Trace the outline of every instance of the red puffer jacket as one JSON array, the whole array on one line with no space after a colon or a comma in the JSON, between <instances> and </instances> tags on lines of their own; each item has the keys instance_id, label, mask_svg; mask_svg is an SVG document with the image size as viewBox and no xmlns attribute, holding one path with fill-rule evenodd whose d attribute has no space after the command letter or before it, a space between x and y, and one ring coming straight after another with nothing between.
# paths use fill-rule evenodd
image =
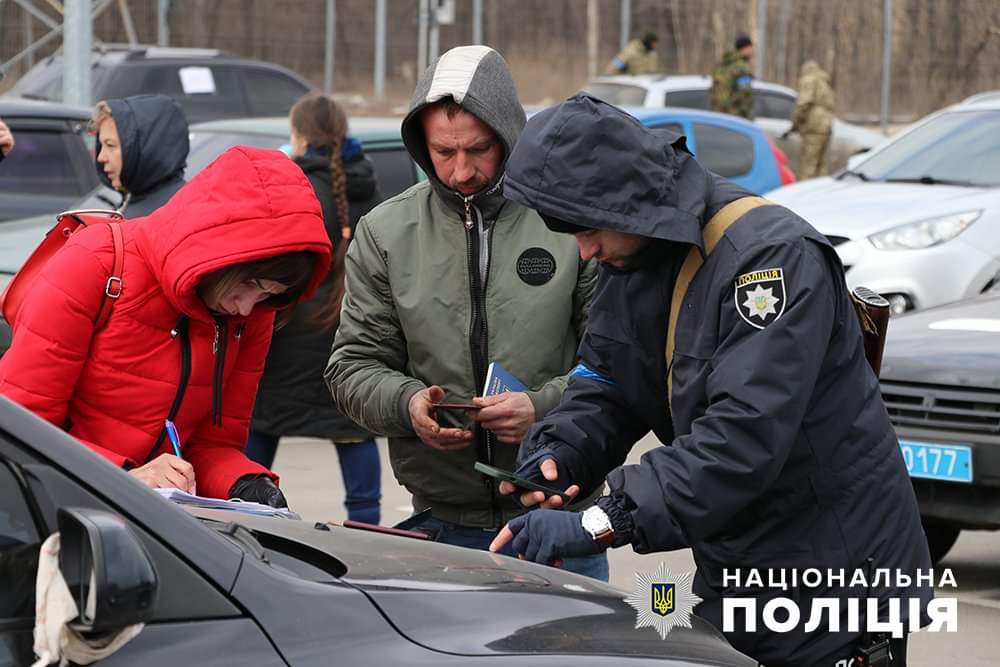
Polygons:
<instances>
[{"instance_id":1,"label":"red puffer jacket","mask_svg":"<svg viewBox=\"0 0 1000 667\"><path fill-rule=\"evenodd\" d=\"M10 349L0 361L0 392L67 431L117 466L140 465L172 449L162 427L174 408L184 456L194 467L199 494L225 498L239 476L268 472L244 456L249 420L272 333L275 311L258 305L248 317L213 317L195 290L204 275L227 266L294 251L311 251L319 257L305 299L313 292L331 265L331 248L316 197L300 167L279 152L239 147L227 151L152 215L122 223L124 243L123 291L106 326L95 333L93 324L113 262L111 234L105 225L90 226L75 234L41 272L17 318Z\"/></svg>"}]
</instances>

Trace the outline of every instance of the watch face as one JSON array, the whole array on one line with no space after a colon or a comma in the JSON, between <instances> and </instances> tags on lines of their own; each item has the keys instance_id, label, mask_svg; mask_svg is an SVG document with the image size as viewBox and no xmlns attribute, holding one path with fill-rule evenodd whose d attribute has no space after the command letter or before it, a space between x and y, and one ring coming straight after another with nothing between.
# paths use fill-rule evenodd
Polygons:
<instances>
[{"instance_id":1,"label":"watch face","mask_svg":"<svg viewBox=\"0 0 1000 667\"><path fill-rule=\"evenodd\" d=\"M582 524L585 530L595 536L611 530L611 526L610 521L606 514L599 507L590 507L582 515Z\"/></svg>"}]
</instances>

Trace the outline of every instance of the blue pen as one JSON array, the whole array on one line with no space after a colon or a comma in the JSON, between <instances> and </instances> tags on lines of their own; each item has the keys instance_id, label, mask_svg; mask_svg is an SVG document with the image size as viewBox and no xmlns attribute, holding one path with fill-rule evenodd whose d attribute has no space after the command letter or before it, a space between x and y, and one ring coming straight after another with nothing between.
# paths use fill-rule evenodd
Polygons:
<instances>
[{"instance_id":1,"label":"blue pen","mask_svg":"<svg viewBox=\"0 0 1000 667\"><path fill-rule=\"evenodd\" d=\"M175 456L182 458L179 434L175 425L170 419L165 419L165 425L166 431L173 448Z\"/></svg>"}]
</instances>

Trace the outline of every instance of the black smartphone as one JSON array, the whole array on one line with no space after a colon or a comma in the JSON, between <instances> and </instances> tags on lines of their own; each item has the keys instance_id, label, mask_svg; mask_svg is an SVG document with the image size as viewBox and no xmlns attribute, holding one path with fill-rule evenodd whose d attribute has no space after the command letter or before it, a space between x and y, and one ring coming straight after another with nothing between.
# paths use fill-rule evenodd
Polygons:
<instances>
[{"instance_id":1,"label":"black smartphone","mask_svg":"<svg viewBox=\"0 0 1000 667\"><path fill-rule=\"evenodd\" d=\"M572 497L562 491L535 482L518 476L511 472L477 461L474 466L475 470L481 473L498 480L507 481L524 490L531 491L541 491L548 496L559 496L566 505L572 501Z\"/></svg>"},{"instance_id":2,"label":"black smartphone","mask_svg":"<svg viewBox=\"0 0 1000 667\"><path fill-rule=\"evenodd\" d=\"M479 410L482 406L469 403L458 403L442 402L433 404L433 407L448 410Z\"/></svg>"}]
</instances>

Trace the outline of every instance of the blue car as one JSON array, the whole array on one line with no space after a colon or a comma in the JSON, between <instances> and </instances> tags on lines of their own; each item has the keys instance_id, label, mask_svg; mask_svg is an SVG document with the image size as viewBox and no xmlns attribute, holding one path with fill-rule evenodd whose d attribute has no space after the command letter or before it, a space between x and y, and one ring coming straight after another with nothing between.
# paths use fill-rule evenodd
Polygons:
<instances>
[{"instance_id":1,"label":"blue car","mask_svg":"<svg viewBox=\"0 0 1000 667\"><path fill-rule=\"evenodd\" d=\"M773 188L795 182L795 176L788 167L785 155L758 126L747 120L730 115L684 108L665 107L659 108L623 107L650 129L666 129L685 134L688 146L704 167L758 194L763 194Z\"/></svg>"}]
</instances>

